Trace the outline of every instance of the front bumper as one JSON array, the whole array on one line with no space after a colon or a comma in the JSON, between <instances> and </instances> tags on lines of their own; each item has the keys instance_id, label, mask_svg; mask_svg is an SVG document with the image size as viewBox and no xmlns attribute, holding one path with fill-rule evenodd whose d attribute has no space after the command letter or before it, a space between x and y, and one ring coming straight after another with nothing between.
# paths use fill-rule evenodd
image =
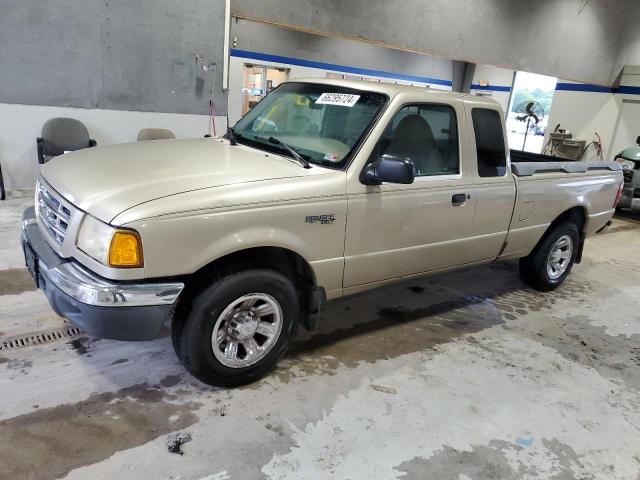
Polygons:
<instances>
[{"instance_id":1,"label":"front bumper","mask_svg":"<svg viewBox=\"0 0 640 480\"><path fill-rule=\"evenodd\" d=\"M630 209L634 211L640 211L640 169L635 169L631 170L623 170L624 184L623 193L618 206L619 208Z\"/></svg>"},{"instance_id":2,"label":"front bumper","mask_svg":"<svg viewBox=\"0 0 640 480\"><path fill-rule=\"evenodd\" d=\"M59 315L67 318L73 323L88 333L99 337L121 340L149 340L157 337L184 286L182 282L171 282L155 283L114 282L98 276L74 261L62 258L49 246L36 223L33 208L26 210L23 216L22 242L27 266L34 276L37 286L42 289L54 311Z\"/></svg>"}]
</instances>

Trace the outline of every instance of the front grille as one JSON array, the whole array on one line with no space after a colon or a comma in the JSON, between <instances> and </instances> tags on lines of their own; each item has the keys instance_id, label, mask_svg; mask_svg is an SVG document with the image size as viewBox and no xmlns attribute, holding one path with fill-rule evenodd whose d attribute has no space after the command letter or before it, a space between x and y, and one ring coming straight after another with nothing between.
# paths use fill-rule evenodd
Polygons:
<instances>
[{"instance_id":1,"label":"front grille","mask_svg":"<svg viewBox=\"0 0 640 480\"><path fill-rule=\"evenodd\" d=\"M43 183L39 182L37 188L36 199L38 214L41 224L58 244L62 245L70 222L71 212L61 201L60 197Z\"/></svg>"}]
</instances>

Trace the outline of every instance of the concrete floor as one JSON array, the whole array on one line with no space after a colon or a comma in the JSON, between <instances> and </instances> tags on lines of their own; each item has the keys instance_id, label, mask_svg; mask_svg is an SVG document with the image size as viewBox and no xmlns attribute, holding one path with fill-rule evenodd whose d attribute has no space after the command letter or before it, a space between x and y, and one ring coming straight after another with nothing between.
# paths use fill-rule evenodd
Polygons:
<instances>
[{"instance_id":1,"label":"concrete floor","mask_svg":"<svg viewBox=\"0 0 640 480\"><path fill-rule=\"evenodd\" d=\"M167 336L148 343L126 343L101 340L82 335L27 347L0 350L0 479L157 479L210 480L270 478L287 479L442 479L463 480L539 478L574 479L640 479L640 254L640 223L618 220L610 232L588 240L584 259L558 291L544 295L522 286L514 264L501 264L422 280L335 302L326 308L321 332L313 337L302 334L276 372L252 386L228 391L204 386L185 373L175 357ZM57 330L69 325L51 312L42 294L34 289L23 269L18 241L20 211L30 200L13 199L0 204L0 342L28 334ZM166 436L175 431L191 432L192 441L183 446L184 456L167 453Z\"/></svg>"}]
</instances>

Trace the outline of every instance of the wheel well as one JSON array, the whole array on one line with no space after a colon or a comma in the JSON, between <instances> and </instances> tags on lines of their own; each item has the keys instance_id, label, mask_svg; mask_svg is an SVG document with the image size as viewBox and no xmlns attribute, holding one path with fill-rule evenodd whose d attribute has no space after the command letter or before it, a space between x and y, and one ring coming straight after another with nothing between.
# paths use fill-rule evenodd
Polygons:
<instances>
[{"instance_id":1,"label":"wheel well","mask_svg":"<svg viewBox=\"0 0 640 480\"><path fill-rule=\"evenodd\" d=\"M583 232L586 222L586 211L584 207L576 206L565 211L555 218L541 237L529 255L535 253L540 245L551 231L552 231L561 223L568 221L574 223L578 229L579 237L578 255L575 262L580 264L585 237Z\"/></svg>"},{"instance_id":2,"label":"wheel well","mask_svg":"<svg viewBox=\"0 0 640 480\"><path fill-rule=\"evenodd\" d=\"M551 224L545 233L545 235L559 224L565 221L569 221L576 224L581 237L583 236L583 230L585 226L586 222L586 212L585 208L580 206L576 206L569 209L565 211L556 218Z\"/></svg>"},{"instance_id":3,"label":"wheel well","mask_svg":"<svg viewBox=\"0 0 640 480\"><path fill-rule=\"evenodd\" d=\"M176 309L176 313L183 314L187 312L192 298L209 285L218 277L239 271L258 268L272 269L292 280L296 289L299 293L302 314L301 319L302 323L307 326L307 313L314 308L315 296L318 290L315 275L309 263L301 256L291 250L279 247L257 247L234 252L219 258L204 266L186 279L185 288L180 296Z\"/></svg>"}]
</instances>

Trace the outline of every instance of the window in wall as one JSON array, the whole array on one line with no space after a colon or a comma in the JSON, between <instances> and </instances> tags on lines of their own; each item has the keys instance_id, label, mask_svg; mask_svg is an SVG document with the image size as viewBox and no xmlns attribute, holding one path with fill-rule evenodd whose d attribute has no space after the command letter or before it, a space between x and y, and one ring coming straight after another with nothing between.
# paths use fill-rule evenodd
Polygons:
<instances>
[{"instance_id":1,"label":"window in wall","mask_svg":"<svg viewBox=\"0 0 640 480\"><path fill-rule=\"evenodd\" d=\"M287 80L289 70L287 69L248 64L245 64L243 70L242 107L242 115L246 114L252 108L263 98L281 83Z\"/></svg>"},{"instance_id":2,"label":"window in wall","mask_svg":"<svg viewBox=\"0 0 640 480\"><path fill-rule=\"evenodd\" d=\"M409 158L414 162L417 176L447 175L459 173L458 137L456 116L454 110L449 105L427 104L406 105L400 109L387 127L372 154L370 161L374 161L384 154L391 154Z\"/></svg>"},{"instance_id":3,"label":"window in wall","mask_svg":"<svg viewBox=\"0 0 640 480\"><path fill-rule=\"evenodd\" d=\"M549 113L555 90L557 78L525 72L516 72L506 122L508 138L510 148L537 153L541 153L543 146L545 131L547 127ZM535 116L530 115L529 110Z\"/></svg>"},{"instance_id":4,"label":"window in wall","mask_svg":"<svg viewBox=\"0 0 640 480\"><path fill-rule=\"evenodd\" d=\"M474 108L472 111L472 118L475 136L478 167L478 173L480 177L489 177L504 176L506 173L506 156L502 125L499 113L495 110L479 108Z\"/></svg>"}]
</instances>

